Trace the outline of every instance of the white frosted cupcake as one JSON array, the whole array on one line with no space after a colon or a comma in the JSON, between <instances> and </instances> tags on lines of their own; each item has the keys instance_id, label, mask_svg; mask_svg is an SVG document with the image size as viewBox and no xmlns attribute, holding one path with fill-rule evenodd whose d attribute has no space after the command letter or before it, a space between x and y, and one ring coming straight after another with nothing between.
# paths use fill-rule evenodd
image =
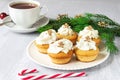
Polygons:
<instances>
[{"instance_id":1,"label":"white frosted cupcake","mask_svg":"<svg viewBox=\"0 0 120 80\"><path fill-rule=\"evenodd\" d=\"M52 29L45 31L40 34L39 37L36 38L35 42L34 42L39 51L39 52L47 54L45 53L47 53L47 49L48 49L50 43L52 43L57 40L56 31Z\"/></svg>"},{"instance_id":2,"label":"white frosted cupcake","mask_svg":"<svg viewBox=\"0 0 120 80\"><path fill-rule=\"evenodd\" d=\"M81 38L77 43L76 45L75 52L77 59L83 62L88 62L92 61L96 59L99 53L99 48L97 47L96 46L95 42L90 39L89 37L84 37L86 38Z\"/></svg>"},{"instance_id":3,"label":"white frosted cupcake","mask_svg":"<svg viewBox=\"0 0 120 80\"><path fill-rule=\"evenodd\" d=\"M101 40L98 34L98 30L95 30L91 27L93 26L89 26L85 27L82 31L79 32L78 37L78 42L81 38L82 37L88 37L92 39L94 41L95 41L97 46L100 44Z\"/></svg>"},{"instance_id":4,"label":"white frosted cupcake","mask_svg":"<svg viewBox=\"0 0 120 80\"><path fill-rule=\"evenodd\" d=\"M74 43L76 42L77 36L78 36L76 32L75 32L71 29L71 25L70 27L66 22L65 24L61 26L58 30L57 35L58 39L62 39L63 38L68 39Z\"/></svg>"},{"instance_id":5,"label":"white frosted cupcake","mask_svg":"<svg viewBox=\"0 0 120 80\"><path fill-rule=\"evenodd\" d=\"M70 61L73 54L73 48L72 50L73 44L70 40L66 39L60 39L60 40L53 42L55 43L50 44L49 48L48 49L48 54L50 57L53 63L60 64L64 64L69 62Z\"/></svg>"}]
</instances>

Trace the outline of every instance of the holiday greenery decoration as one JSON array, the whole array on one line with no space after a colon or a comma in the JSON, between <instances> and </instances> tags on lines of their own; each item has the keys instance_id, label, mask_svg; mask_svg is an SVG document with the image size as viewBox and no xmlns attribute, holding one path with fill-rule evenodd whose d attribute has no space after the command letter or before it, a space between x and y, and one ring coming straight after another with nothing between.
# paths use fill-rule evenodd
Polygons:
<instances>
[{"instance_id":1,"label":"holiday greenery decoration","mask_svg":"<svg viewBox=\"0 0 120 80\"><path fill-rule=\"evenodd\" d=\"M66 14L58 15L57 19L50 19L49 23L45 26L39 28L38 31L39 32L41 33L42 32L49 29L55 29L57 31L61 26L62 25L66 23L68 23L74 31L78 32L84 29L84 27L88 26L89 25L90 25L95 29L99 31L100 38L104 41L105 41L105 46L107 47L108 51L112 52L110 53L114 53L118 52L118 48L115 46L114 42L115 36L120 36L120 25L106 16L102 14L94 14L90 13L86 13L84 14L77 15L74 17L70 17Z\"/></svg>"}]
</instances>

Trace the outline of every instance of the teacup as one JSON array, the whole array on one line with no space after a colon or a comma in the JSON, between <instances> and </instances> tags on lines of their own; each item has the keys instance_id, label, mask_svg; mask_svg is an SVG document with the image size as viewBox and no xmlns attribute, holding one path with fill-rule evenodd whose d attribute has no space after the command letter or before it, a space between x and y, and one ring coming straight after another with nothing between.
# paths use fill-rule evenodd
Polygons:
<instances>
[{"instance_id":1,"label":"teacup","mask_svg":"<svg viewBox=\"0 0 120 80\"><path fill-rule=\"evenodd\" d=\"M18 26L16 27L25 28L30 28L32 24L33 24L37 21L45 16L45 14L41 15L40 16L41 12L41 9L42 11L43 7L41 7L40 3L37 1L12 1L11 3L10 1L8 8L9 6L9 14L14 23Z\"/></svg>"}]
</instances>

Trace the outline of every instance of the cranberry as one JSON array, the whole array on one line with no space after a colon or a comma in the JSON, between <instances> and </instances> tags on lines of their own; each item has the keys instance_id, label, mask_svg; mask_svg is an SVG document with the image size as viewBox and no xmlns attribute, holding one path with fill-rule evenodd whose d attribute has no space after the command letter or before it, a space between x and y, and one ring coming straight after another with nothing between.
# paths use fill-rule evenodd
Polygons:
<instances>
[{"instance_id":1,"label":"cranberry","mask_svg":"<svg viewBox=\"0 0 120 80\"><path fill-rule=\"evenodd\" d=\"M0 14L0 19L3 19L7 16L9 16L5 13L3 12L1 13Z\"/></svg>"}]
</instances>

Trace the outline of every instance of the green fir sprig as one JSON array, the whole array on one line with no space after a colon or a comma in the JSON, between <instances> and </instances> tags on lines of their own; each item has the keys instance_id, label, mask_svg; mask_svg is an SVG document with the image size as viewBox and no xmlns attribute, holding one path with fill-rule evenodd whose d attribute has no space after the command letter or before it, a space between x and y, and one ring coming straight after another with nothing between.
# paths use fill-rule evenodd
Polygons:
<instances>
[{"instance_id":1,"label":"green fir sprig","mask_svg":"<svg viewBox=\"0 0 120 80\"><path fill-rule=\"evenodd\" d=\"M84 29L84 27L88 26L89 25L90 25L95 29L99 31L100 38L105 41L105 46L107 47L108 51L112 52L110 53L114 53L118 52L118 48L116 47L114 42L115 36L120 36L120 25L116 22L112 20L108 17L102 14L96 14L88 13L84 13L86 14L78 15L75 17L69 17L69 16L65 14L61 15L58 16L57 19L50 19L49 23L48 24L44 26L39 28L37 31L40 33L49 29L55 29L57 31L63 24L68 23L74 31L78 32Z\"/></svg>"}]
</instances>

